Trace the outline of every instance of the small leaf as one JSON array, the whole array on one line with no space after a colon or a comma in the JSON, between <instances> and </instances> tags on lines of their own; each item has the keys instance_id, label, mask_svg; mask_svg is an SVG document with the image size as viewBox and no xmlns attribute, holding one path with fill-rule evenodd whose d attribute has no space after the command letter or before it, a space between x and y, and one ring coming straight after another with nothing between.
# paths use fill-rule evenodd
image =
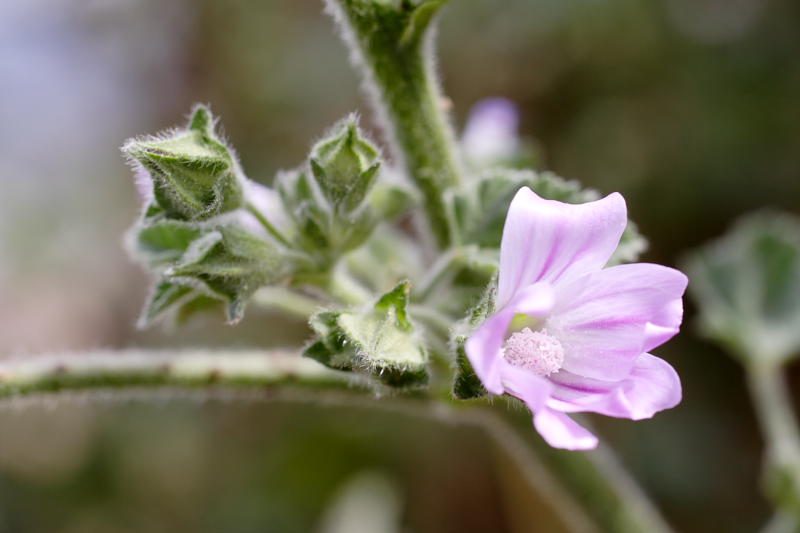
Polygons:
<instances>
[{"instance_id":1,"label":"small leaf","mask_svg":"<svg viewBox=\"0 0 800 533\"><path fill-rule=\"evenodd\" d=\"M705 335L721 343L748 362L784 362L800 354L800 219L791 215L772 212L761 212L738 221L728 234L696 251L688 259L686 268L692 281L689 288L700 311L699 321L701 329Z\"/></svg>"}]
</instances>

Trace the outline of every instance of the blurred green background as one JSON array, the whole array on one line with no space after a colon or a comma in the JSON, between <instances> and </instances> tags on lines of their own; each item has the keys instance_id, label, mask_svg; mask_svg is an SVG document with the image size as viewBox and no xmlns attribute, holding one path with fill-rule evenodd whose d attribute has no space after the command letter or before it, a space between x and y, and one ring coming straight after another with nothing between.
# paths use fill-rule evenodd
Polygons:
<instances>
[{"instance_id":1,"label":"blurred green background","mask_svg":"<svg viewBox=\"0 0 800 533\"><path fill-rule=\"evenodd\" d=\"M138 213L136 190L118 148L127 137L180 124L194 101L212 104L250 177L268 184L277 170L298 165L314 139L343 114L357 109L371 125L358 79L319 1L177 0L33 0L3 4L0 24L0 355L112 347L295 346L309 335L303 324L253 309L241 325L227 329L217 317L202 317L176 331L137 331L133 325L146 291L146 278L122 253L122 235ZM459 128L473 103L487 96L510 97L522 107L522 133L535 141L544 166L606 192L625 194L631 215L652 244L644 260L675 265L686 251L719 234L740 214L768 205L800 212L800 4L794 0L452 0L439 31L439 68ZM513 465L481 433L358 408L208 401L168 396L152 402L6 404L0 410L0 532L92 532L173 531L288 532L346 530L348 504L383 510L403 526L386 532L559 531L552 515L524 485ZM761 445L739 367L723 353L694 335L690 303L684 333L656 352L678 368L686 396L680 407L644 422L592 419L678 531L755 531L771 513L757 488Z\"/></svg>"}]
</instances>

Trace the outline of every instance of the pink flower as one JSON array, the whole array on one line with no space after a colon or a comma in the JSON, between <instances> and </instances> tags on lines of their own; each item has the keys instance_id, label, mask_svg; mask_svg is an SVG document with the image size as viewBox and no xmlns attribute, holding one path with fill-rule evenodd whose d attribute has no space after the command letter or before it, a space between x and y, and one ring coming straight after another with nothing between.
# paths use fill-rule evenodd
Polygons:
<instances>
[{"instance_id":1,"label":"pink flower","mask_svg":"<svg viewBox=\"0 0 800 533\"><path fill-rule=\"evenodd\" d=\"M639 421L680 403L681 387L677 374L666 361L647 353L677 334L682 318L682 296L689 280L678 270L654 264L639 263L603 268L617 246L628 217L624 198L616 192L598 201L575 205L542 199L528 188L520 189L509 208L502 239L496 310L468 339L465 351L478 377L491 394L509 394L522 399L533 412L535 428L551 446L575 450L596 448L598 438L572 420L566 413L592 412Z\"/></svg>"}]
</instances>

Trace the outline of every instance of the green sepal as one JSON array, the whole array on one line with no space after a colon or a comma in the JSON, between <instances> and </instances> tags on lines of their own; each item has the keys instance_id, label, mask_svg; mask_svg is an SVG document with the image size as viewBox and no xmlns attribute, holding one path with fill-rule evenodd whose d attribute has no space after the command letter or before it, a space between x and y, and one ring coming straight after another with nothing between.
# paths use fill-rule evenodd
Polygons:
<instances>
[{"instance_id":1,"label":"green sepal","mask_svg":"<svg viewBox=\"0 0 800 533\"><path fill-rule=\"evenodd\" d=\"M486 396L488 393L478 377L475 373L467 357L465 349L465 344L468 338L464 336L459 336L454 339L455 349L455 372L452 390L452 394L454 398L464 400Z\"/></svg>"},{"instance_id":2,"label":"green sepal","mask_svg":"<svg viewBox=\"0 0 800 533\"><path fill-rule=\"evenodd\" d=\"M181 258L192 242L201 236L205 230L189 222L171 219L158 215L145 217L141 223L133 227L128 238L128 247L132 255L148 267L153 268L165 267Z\"/></svg>"},{"instance_id":3,"label":"green sepal","mask_svg":"<svg viewBox=\"0 0 800 533\"><path fill-rule=\"evenodd\" d=\"M139 328L145 328L168 313L172 309L180 307L182 303L187 301L192 298L193 287L180 285L166 281L160 281L152 288L138 321Z\"/></svg>"},{"instance_id":4,"label":"green sepal","mask_svg":"<svg viewBox=\"0 0 800 533\"><path fill-rule=\"evenodd\" d=\"M229 222L223 225L198 229L197 235L187 246L173 235L156 234L165 241L176 240L181 245L153 255L161 260L171 254L179 254L178 260L171 260L168 266L160 270L158 280L150 295L139 322L142 327L171 312L177 318L185 318L195 310L203 309L213 306L223 306L229 323L237 323L243 316L247 301L254 291L264 285L272 284L284 278L292 268L288 260L272 242L251 233L237 224ZM171 221L162 221L153 226L165 232L175 228ZM178 226L182 231L185 226Z\"/></svg>"},{"instance_id":5,"label":"green sepal","mask_svg":"<svg viewBox=\"0 0 800 533\"><path fill-rule=\"evenodd\" d=\"M530 170L521 170L494 168L483 173L463 190L453 195L451 204L453 216L463 243L473 243L486 248L499 248L508 209L513 198L520 188L527 186L543 198L569 203L583 203L600 199L600 194L595 190L581 187L578 182L566 180L550 172L537 172ZM629 221L618 247L608 264L635 261L647 246L646 240L639 234L636 225Z\"/></svg>"},{"instance_id":6,"label":"green sepal","mask_svg":"<svg viewBox=\"0 0 800 533\"><path fill-rule=\"evenodd\" d=\"M129 140L123 147L123 151L146 170L153 182L153 194L158 206L171 218L187 220L204 220L241 207L244 201L243 186L243 177L232 152L214 132L214 118L205 106L196 106L186 128L155 137L149 137Z\"/></svg>"},{"instance_id":7,"label":"green sepal","mask_svg":"<svg viewBox=\"0 0 800 533\"><path fill-rule=\"evenodd\" d=\"M725 346L747 363L766 364L783 363L800 355L800 219L792 215L774 212L760 212L738 221L728 234L691 254L685 266L691 280L689 288L699 310L699 325L703 334Z\"/></svg>"},{"instance_id":8,"label":"green sepal","mask_svg":"<svg viewBox=\"0 0 800 533\"><path fill-rule=\"evenodd\" d=\"M468 338L495 310L495 304L497 285L496 278L488 285L479 301L469 310L466 317L455 327L451 342L454 364L454 378L452 392L454 398L465 400L484 396L488 394L473 368L466 354L465 345Z\"/></svg>"},{"instance_id":9,"label":"green sepal","mask_svg":"<svg viewBox=\"0 0 800 533\"><path fill-rule=\"evenodd\" d=\"M379 298L375 304L359 310L321 311L312 316L310 324L318 338L307 347L304 354L332 368L350 370L368 375L387 386L396 387L413 387L425 385L428 379L427 368L428 354L415 332L407 312L408 299L410 287L408 282L402 282L391 291Z\"/></svg>"},{"instance_id":10,"label":"green sepal","mask_svg":"<svg viewBox=\"0 0 800 533\"><path fill-rule=\"evenodd\" d=\"M258 287L273 283L285 276L287 268L285 260L278 250L272 243L256 236L237 226L222 226L194 241L180 261L166 272L167 277L174 279L189 279L202 284L210 290L209 296L216 296L227 304L226 312L229 322L237 322L242 318L247 300Z\"/></svg>"},{"instance_id":11,"label":"green sepal","mask_svg":"<svg viewBox=\"0 0 800 533\"><path fill-rule=\"evenodd\" d=\"M411 286L410 281L402 281L392 290L382 296L375 305L376 310L388 313L394 311L396 326L403 331L411 331L413 328L409 318L407 310Z\"/></svg>"}]
</instances>

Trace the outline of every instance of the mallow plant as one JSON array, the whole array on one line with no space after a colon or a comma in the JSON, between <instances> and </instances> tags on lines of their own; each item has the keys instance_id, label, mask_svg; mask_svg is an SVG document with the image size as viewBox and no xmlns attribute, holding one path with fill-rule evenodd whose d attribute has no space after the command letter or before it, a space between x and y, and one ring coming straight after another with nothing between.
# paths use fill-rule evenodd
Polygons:
<instances>
[{"instance_id":1,"label":"mallow plant","mask_svg":"<svg viewBox=\"0 0 800 533\"><path fill-rule=\"evenodd\" d=\"M309 341L294 353L185 351L177 353L128 352L29 359L4 363L0 375L0 395L69 389L174 386L214 389L270 388L273 400L287 389L324 402L331 397L390 410L399 406L418 415L480 426L515 460L526 479L535 484L543 475L554 489L542 492L570 526L608 531L665 531L669 528L608 451L598 441L580 412L640 421L681 402L681 381L670 364L650 352L679 332L686 278L678 269L635 261L645 246L619 193L604 195L552 174L523 167L536 158L516 135L517 113L511 102L491 98L478 106L461 137L454 132L433 67L434 25L444 0L327 0L326 5L362 77L384 144L369 136L353 113L328 128L298 165L270 179L248 177L208 105L195 105L184 125L157 135L132 138L121 147L132 168L143 208L124 240L131 256L148 271L153 281L140 317L141 328L160 322L179 324L196 313L215 311L231 325L246 319L248 305L267 306L302 318L309 323Z\"/></svg>"}]
</instances>

